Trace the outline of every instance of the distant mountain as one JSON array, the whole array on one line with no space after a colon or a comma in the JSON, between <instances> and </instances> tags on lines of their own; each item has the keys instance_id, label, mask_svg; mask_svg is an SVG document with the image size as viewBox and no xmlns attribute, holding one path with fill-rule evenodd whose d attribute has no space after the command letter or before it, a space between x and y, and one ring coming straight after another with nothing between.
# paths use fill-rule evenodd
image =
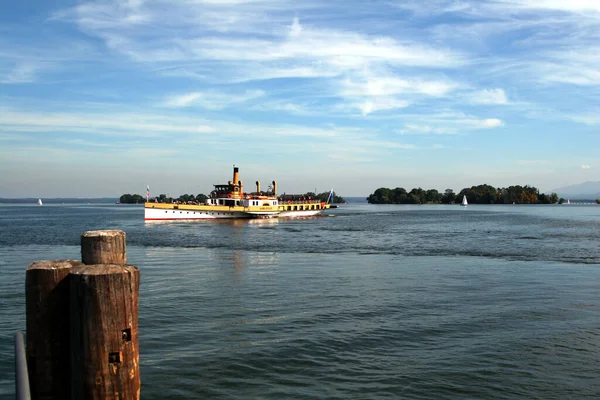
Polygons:
<instances>
[{"instance_id":1,"label":"distant mountain","mask_svg":"<svg viewBox=\"0 0 600 400\"><path fill-rule=\"evenodd\" d=\"M571 185L558 188L550 191L556 193L560 196L558 197L568 198L572 200L585 200L596 199L600 198L600 181L596 182L591 181L587 181L579 184Z\"/></svg>"}]
</instances>

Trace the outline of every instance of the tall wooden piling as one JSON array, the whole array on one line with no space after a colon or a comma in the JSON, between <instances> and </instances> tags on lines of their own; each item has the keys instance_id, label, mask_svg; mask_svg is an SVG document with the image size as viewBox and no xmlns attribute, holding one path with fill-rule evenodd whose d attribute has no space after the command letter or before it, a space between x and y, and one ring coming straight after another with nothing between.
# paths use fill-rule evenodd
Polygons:
<instances>
[{"instance_id":1,"label":"tall wooden piling","mask_svg":"<svg viewBox=\"0 0 600 400\"><path fill-rule=\"evenodd\" d=\"M72 399L140 399L138 316L139 268L129 265L102 264L77 267L71 273L71 293L70 300L71 314L72 393Z\"/></svg>"},{"instance_id":2,"label":"tall wooden piling","mask_svg":"<svg viewBox=\"0 0 600 400\"><path fill-rule=\"evenodd\" d=\"M138 313L138 302L140 278L139 269L131 265L126 265L126 253L125 232L117 230L89 231L81 235L81 248L82 260L86 265L75 268L70 273L71 361L73 370L71 391L72 399L140 399Z\"/></svg>"},{"instance_id":3,"label":"tall wooden piling","mask_svg":"<svg viewBox=\"0 0 600 400\"><path fill-rule=\"evenodd\" d=\"M37 261L28 266L26 272L26 324L27 360L32 399L70 399L70 357L69 288L69 281L68 276L72 268L84 264L74 260L61 260L57 261Z\"/></svg>"},{"instance_id":4,"label":"tall wooden piling","mask_svg":"<svg viewBox=\"0 0 600 400\"><path fill-rule=\"evenodd\" d=\"M126 253L126 236L124 231L120 230L96 230L85 232L81 237L81 248L82 262L89 265L98 264L127 264Z\"/></svg>"},{"instance_id":5,"label":"tall wooden piling","mask_svg":"<svg viewBox=\"0 0 600 400\"><path fill-rule=\"evenodd\" d=\"M68 399L89 399L93 400L124 399L140 399L138 304L140 277L139 268L126 264L125 232L118 230L88 231L81 236L82 262L70 260L56 261L37 261L26 268L26 291L27 357L33 400Z\"/></svg>"}]
</instances>

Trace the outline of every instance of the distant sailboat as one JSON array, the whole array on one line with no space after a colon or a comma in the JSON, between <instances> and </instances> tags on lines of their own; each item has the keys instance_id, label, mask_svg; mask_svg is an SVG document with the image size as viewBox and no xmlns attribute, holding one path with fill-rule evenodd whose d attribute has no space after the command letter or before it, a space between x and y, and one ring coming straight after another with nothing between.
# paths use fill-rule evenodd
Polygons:
<instances>
[{"instance_id":1,"label":"distant sailboat","mask_svg":"<svg viewBox=\"0 0 600 400\"><path fill-rule=\"evenodd\" d=\"M44 205L43 204L41 199L38 199L38 205L40 206Z\"/></svg>"},{"instance_id":2,"label":"distant sailboat","mask_svg":"<svg viewBox=\"0 0 600 400\"><path fill-rule=\"evenodd\" d=\"M571 204L570 201L570 199L568 199L567 202L567 204Z\"/></svg>"},{"instance_id":3,"label":"distant sailboat","mask_svg":"<svg viewBox=\"0 0 600 400\"><path fill-rule=\"evenodd\" d=\"M464 207L468 206L468 204L467 200L466 195L463 195L463 199L461 205L462 206L466 206Z\"/></svg>"}]
</instances>

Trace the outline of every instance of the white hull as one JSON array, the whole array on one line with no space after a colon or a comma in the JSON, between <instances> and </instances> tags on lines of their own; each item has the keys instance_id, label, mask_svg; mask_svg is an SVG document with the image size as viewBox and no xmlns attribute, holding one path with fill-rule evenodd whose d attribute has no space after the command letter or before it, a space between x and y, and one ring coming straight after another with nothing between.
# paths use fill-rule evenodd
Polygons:
<instances>
[{"instance_id":1,"label":"white hull","mask_svg":"<svg viewBox=\"0 0 600 400\"><path fill-rule=\"evenodd\" d=\"M144 208L144 220L149 221L188 220L203 220L226 219L239 219L262 218L278 218L310 217L321 214L323 210L308 210L284 211L277 213L266 212L260 213L239 212L221 211L205 211L183 210L164 209L154 208Z\"/></svg>"},{"instance_id":2,"label":"white hull","mask_svg":"<svg viewBox=\"0 0 600 400\"><path fill-rule=\"evenodd\" d=\"M146 208L145 209L144 219L147 221L158 220L200 220L223 219L244 219L252 218L252 216L244 212L227 212L207 211L173 210Z\"/></svg>"}]
</instances>

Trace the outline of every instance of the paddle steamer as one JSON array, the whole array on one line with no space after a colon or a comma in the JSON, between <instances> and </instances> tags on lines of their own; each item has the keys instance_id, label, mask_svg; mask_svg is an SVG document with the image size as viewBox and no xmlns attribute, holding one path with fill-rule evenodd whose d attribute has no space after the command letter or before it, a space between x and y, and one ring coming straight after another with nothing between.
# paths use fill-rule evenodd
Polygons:
<instances>
[{"instance_id":1,"label":"paddle steamer","mask_svg":"<svg viewBox=\"0 0 600 400\"><path fill-rule=\"evenodd\" d=\"M144 221L167 220L231 219L236 219L290 217L306 217L318 215L332 206L328 202L317 201L300 196L285 195L278 198L277 193L277 184L273 180L271 189L265 192L261 191L260 182L256 181L256 192L246 193L242 183L239 179L239 167L233 167L233 180L225 184L217 184L204 204L196 204L192 202L184 203L160 203L153 201L146 201L144 208Z\"/></svg>"}]
</instances>

